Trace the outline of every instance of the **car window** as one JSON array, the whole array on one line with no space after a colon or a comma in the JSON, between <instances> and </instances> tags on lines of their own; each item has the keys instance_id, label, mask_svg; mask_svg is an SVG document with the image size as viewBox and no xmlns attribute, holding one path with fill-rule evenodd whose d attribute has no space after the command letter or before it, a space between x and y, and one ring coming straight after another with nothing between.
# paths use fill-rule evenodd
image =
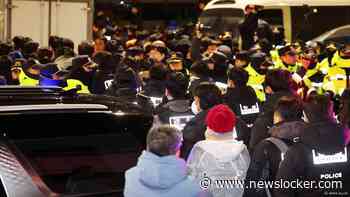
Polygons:
<instances>
[{"instance_id":1,"label":"car window","mask_svg":"<svg viewBox=\"0 0 350 197\"><path fill-rule=\"evenodd\" d=\"M267 9L259 12L259 18L267 22L271 25L276 26L283 26L283 11L280 9Z\"/></svg>"},{"instance_id":2,"label":"car window","mask_svg":"<svg viewBox=\"0 0 350 197\"><path fill-rule=\"evenodd\" d=\"M122 190L124 183L124 172L131 167L136 165L137 159L144 147L145 136L148 129L143 119L139 117L131 117L117 116L112 114L98 113L85 113L83 114L75 113L69 114L33 114L11 115L0 117L0 124L5 134L10 140L25 157L47 186L54 192L64 194L83 194L105 192L113 190Z\"/></svg>"},{"instance_id":3,"label":"car window","mask_svg":"<svg viewBox=\"0 0 350 197\"><path fill-rule=\"evenodd\" d=\"M203 25L209 29L208 32L213 32L220 33L225 31L229 31L233 33L237 33L237 34L232 36L234 37L238 36L238 34L237 29L238 31L238 25L243 21L243 17L244 13L241 9L208 9L210 10L205 10L201 15L199 20Z\"/></svg>"}]
</instances>

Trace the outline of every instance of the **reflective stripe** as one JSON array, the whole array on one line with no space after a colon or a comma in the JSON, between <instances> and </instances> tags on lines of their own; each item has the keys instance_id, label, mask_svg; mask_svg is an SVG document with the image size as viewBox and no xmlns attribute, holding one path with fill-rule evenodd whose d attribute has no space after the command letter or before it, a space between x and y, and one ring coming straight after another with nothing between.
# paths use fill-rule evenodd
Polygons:
<instances>
[{"instance_id":1,"label":"reflective stripe","mask_svg":"<svg viewBox=\"0 0 350 197\"><path fill-rule=\"evenodd\" d=\"M162 103L163 98L155 97L149 97L154 107L156 107Z\"/></svg>"},{"instance_id":2,"label":"reflective stripe","mask_svg":"<svg viewBox=\"0 0 350 197\"><path fill-rule=\"evenodd\" d=\"M112 79L110 80L108 80L104 81L105 88L106 90L112 86L114 80Z\"/></svg>"},{"instance_id":3,"label":"reflective stripe","mask_svg":"<svg viewBox=\"0 0 350 197\"><path fill-rule=\"evenodd\" d=\"M220 89L222 93L226 93L227 91L228 85L224 83L219 82L215 82L215 85Z\"/></svg>"},{"instance_id":4,"label":"reflective stripe","mask_svg":"<svg viewBox=\"0 0 350 197\"><path fill-rule=\"evenodd\" d=\"M257 102L254 106L253 104L249 109L249 106L243 106L240 104L241 115L247 115L260 113L259 105Z\"/></svg>"},{"instance_id":5,"label":"reflective stripe","mask_svg":"<svg viewBox=\"0 0 350 197\"><path fill-rule=\"evenodd\" d=\"M319 153L316 156L316 152L314 149L312 150L313 158L313 163L316 165L326 164L339 163L343 163L348 161L347 156L347 148L345 147L343 152L336 153L332 155L326 155Z\"/></svg>"},{"instance_id":6,"label":"reflective stripe","mask_svg":"<svg viewBox=\"0 0 350 197\"><path fill-rule=\"evenodd\" d=\"M194 118L194 115L187 115L183 116L173 116L169 118L169 124L174 127L180 130L180 131L183 130L187 123L193 118Z\"/></svg>"},{"instance_id":7,"label":"reflective stripe","mask_svg":"<svg viewBox=\"0 0 350 197\"><path fill-rule=\"evenodd\" d=\"M323 83L319 83L313 82L311 83L312 87L321 88L323 87Z\"/></svg>"},{"instance_id":8,"label":"reflective stripe","mask_svg":"<svg viewBox=\"0 0 350 197\"><path fill-rule=\"evenodd\" d=\"M333 81L334 80L346 80L346 75L338 74L334 75L333 75L328 78L331 78L329 79Z\"/></svg>"}]
</instances>

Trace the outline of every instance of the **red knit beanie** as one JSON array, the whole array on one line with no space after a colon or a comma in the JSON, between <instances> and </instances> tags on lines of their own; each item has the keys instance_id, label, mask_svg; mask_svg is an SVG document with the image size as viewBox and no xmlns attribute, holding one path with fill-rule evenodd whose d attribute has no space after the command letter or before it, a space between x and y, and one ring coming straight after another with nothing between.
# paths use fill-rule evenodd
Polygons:
<instances>
[{"instance_id":1,"label":"red knit beanie","mask_svg":"<svg viewBox=\"0 0 350 197\"><path fill-rule=\"evenodd\" d=\"M221 104L216 106L209 110L209 111L206 118L206 123L208 128L217 133L223 133L232 132L236 124L236 117L234 113L228 106Z\"/></svg>"}]
</instances>

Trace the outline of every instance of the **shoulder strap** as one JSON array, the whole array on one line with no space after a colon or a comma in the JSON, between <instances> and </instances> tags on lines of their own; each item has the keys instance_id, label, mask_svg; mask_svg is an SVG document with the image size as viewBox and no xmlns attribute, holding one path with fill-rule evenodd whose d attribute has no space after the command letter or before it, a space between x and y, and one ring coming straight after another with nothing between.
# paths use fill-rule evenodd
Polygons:
<instances>
[{"instance_id":1,"label":"shoulder strap","mask_svg":"<svg viewBox=\"0 0 350 197\"><path fill-rule=\"evenodd\" d=\"M267 138L266 140L272 143L280 150L282 154L285 154L287 151L289 147L288 147L286 143L279 139L274 137L269 137L271 138Z\"/></svg>"},{"instance_id":2,"label":"shoulder strap","mask_svg":"<svg viewBox=\"0 0 350 197\"><path fill-rule=\"evenodd\" d=\"M273 137L269 137L271 138L267 138L266 141L268 141L274 144L280 151L282 155L282 158L283 156L286 152L287 152L288 148L287 144L281 140L277 138ZM266 187L265 186L265 190L267 197L272 197L270 190ZM283 161L283 157L282 159Z\"/></svg>"}]
</instances>

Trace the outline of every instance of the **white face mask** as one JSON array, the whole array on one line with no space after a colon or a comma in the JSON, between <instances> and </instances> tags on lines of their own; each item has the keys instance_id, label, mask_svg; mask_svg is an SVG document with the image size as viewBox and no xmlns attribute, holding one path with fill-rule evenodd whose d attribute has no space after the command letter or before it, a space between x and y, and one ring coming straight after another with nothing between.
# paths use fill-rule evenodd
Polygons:
<instances>
[{"instance_id":1,"label":"white face mask","mask_svg":"<svg viewBox=\"0 0 350 197\"><path fill-rule=\"evenodd\" d=\"M191 105L191 110L193 114L197 115L199 113L199 109L198 111L195 101L193 101Z\"/></svg>"}]
</instances>

